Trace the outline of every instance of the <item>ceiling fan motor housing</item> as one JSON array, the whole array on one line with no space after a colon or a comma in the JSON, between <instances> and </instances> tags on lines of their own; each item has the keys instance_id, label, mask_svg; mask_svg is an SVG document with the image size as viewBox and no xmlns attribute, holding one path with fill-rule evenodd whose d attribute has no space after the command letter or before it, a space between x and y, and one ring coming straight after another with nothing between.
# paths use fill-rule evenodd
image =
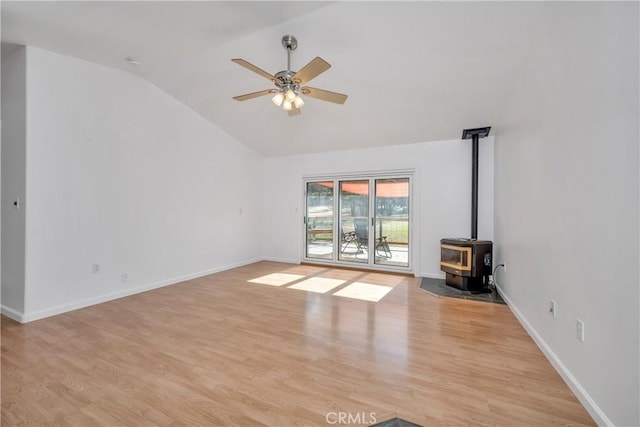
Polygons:
<instances>
[{"instance_id":1,"label":"ceiling fan motor housing","mask_svg":"<svg viewBox=\"0 0 640 427\"><path fill-rule=\"evenodd\" d=\"M288 89L292 89L296 93L301 89L300 85L295 83L292 78L296 73L295 71L285 70L286 71L281 71L275 74L274 84L280 89L284 91Z\"/></svg>"}]
</instances>

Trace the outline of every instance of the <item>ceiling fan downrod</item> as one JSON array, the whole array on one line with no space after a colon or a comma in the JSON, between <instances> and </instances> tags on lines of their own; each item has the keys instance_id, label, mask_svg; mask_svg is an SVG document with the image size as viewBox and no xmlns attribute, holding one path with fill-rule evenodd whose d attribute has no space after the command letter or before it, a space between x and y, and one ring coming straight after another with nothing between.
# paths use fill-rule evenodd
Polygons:
<instances>
[{"instance_id":1,"label":"ceiling fan downrod","mask_svg":"<svg viewBox=\"0 0 640 427\"><path fill-rule=\"evenodd\" d=\"M290 60L291 58L291 51L296 49L297 47L297 39L293 36L289 35L285 35L282 39L282 43L283 47L287 50L287 71L290 72L291 70Z\"/></svg>"}]
</instances>

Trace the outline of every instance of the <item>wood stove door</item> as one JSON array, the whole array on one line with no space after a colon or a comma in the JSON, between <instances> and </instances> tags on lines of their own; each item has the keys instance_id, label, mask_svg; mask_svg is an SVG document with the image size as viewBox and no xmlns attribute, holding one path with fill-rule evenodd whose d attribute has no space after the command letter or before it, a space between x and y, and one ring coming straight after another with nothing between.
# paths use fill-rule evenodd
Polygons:
<instances>
[{"instance_id":1,"label":"wood stove door","mask_svg":"<svg viewBox=\"0 0 640 427\"><path fill-rule=\"evenodd\" d=\"M441 247L441 266L444 270L449 269L470 271L472 267L472 247L455 246L442 244Z\"/></svg>"}]
</instances>

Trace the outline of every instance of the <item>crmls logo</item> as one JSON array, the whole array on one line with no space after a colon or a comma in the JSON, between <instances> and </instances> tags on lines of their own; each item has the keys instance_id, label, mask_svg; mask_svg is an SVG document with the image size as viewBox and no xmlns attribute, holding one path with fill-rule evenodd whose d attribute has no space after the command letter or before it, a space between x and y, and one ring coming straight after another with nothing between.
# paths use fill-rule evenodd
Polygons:
<instances>
[{"instance_id":1,"label":"crmls logo","mask_svg":"<svg viewBox=\"0 0 640 427\"><path fill-rule=\"evenodd\" d=\"M329 412L325 415L325 419L327 423L332 425L367 424L375 424L377 421L375 412L354 412L356 413L348 412Z\"/></svg>"}]
</instances>

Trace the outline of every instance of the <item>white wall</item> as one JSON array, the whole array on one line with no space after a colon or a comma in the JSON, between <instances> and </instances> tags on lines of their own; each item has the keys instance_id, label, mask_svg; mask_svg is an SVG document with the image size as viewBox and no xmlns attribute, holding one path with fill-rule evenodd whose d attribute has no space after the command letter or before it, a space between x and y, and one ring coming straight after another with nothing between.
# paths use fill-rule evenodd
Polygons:
<instances>
[{"instance_id":1,"label":"white wall","mask_svg":"<svg viewBox=\"0 0 640 427\"><path fill-rule=\"evenodd\" d=\"M259 196L262 160L259 155L154 86L137 76L35 48L27 47L27 101L26 204L29 208L26 226L26 268L25 303L21 321L27 321L253 261L259 259ZM100 264L100 273L92 274L92 264ZM120 280L123 273L128 273L128 282Z\"/></svg>"},{"instance_id":2,"label":"white wall","mask_svg":"<svg viewBox=\"0 0 640 427\"><path fill-rule=\"evenodd\" d=\"M24 203L25 183L26 117L26 90L26 49L20 49L2 58L2 165L1 169L2 187L1 211L2 223L2 257L1 296L2 310L15 317L24 311L25 253L25 208ZM21 205L19 211L12 205L16 199L20 199Z\"/></svg>"},{"instance_id":3,"label":"white wall","mask_svg":"<svg viewBox=\"0 0 640 427\"><path fill-rule=\"evenodd\" d=\"M265 160L263 207L264 258L289 262L299 262L303 254L303 190L302 177L311 175L406 169L415 169L414 194L412 202L415 203L413 223L419 233L413 248L416 252L416 263L413 267L413 272L422 276L444 277L439 267L440 253L439 242L442 237L470 237L471 217L471 140L451 140L378 148L271 158ZM493 136L480 140L479 165L479 214L478 239L493 239Z\"/></svg>"},{"instance_id":4,"label":"white wall","mask_svg":"<svg viewBox=\"0 0 640 427\"><path fill-rule=\"evenodd\" d=\"M496 247L497 261L507 262L507 272L497 277L514 310L599 423L626 426L639 426L639 240L639 170L638 3L597 3L571 4L548 4L537 32L532 35L532 49L495 140ZM576 318L585 322L585 342L579 342L576 338ZM557 303L557 317L553 318L547 311L551 298ZM550 34L565 34L561 39Z\"/></svg>"}]
</instances>

